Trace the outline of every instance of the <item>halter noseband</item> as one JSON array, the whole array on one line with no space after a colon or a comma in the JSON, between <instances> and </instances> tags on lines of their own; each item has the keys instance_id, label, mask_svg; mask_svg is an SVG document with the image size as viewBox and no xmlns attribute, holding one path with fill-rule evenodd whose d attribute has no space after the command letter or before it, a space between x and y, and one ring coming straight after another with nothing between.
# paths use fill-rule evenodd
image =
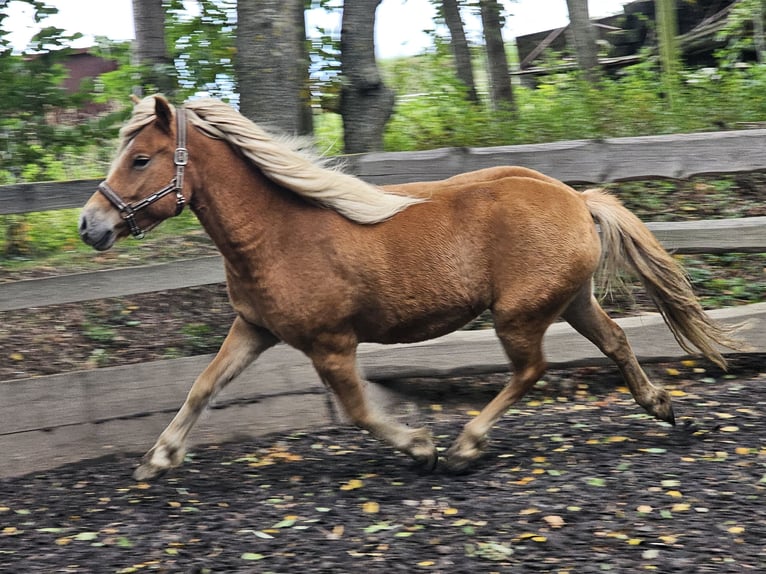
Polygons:
<instances>
[{"instance_id":1,"label":"halter noseband","mask_svg":"<svg viewBox=\"0 0 766 574\"><path fill-rule=\"evenodd\" d=\"M186 147L186 123L185 112L184 108L178 108L176 112L177 132L177 145L174 155L174 163L176 167L176 175L167 186L139 201L131 204L126 204L117 193L107 183L105 179L96 189L118 210L122 218L128 225L131 233L135 238L142 239L146 234L138 225L135 218L136 214L172 192L176 194L176 208L174 216L178 216L183 210L185 203L185 199L182 193L184 181L184 169L188 162L188 151Z\"/></svg>"}]
</instances>

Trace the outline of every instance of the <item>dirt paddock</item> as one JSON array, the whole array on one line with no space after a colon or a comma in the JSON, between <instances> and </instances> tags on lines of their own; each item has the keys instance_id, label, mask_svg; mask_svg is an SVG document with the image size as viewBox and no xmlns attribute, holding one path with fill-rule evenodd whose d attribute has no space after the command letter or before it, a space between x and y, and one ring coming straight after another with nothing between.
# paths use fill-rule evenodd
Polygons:
<instances>
[{"instance_id":1,"label":"dirt paddock","mask_svg":"<svg viewBox=\"0 0 766 574\"><path fill-rule=\"evenodd\" d=\"M650 419L633 402L614 368L583 368L552 372L493 430L490 450L473 472L455 477L440 470L425 474L372 438L347 426L270 436L255 440L195 448L182 467L151 483L137 483L130 478L137 457L121 455L68 465L46 472L0 481L0 572L222 572L641 572L763 572L766 566L766 359L762 354L735 358L730 375L690 362L649 366L650 376L673 391L678 425L674 428ZM418 399L402 401L397 415L413 422L426 419L441 447L446 447L477 408L503 383L500 374L483 377L399 382L392 388L415 390Z\"/></svg>"}]
</instances>

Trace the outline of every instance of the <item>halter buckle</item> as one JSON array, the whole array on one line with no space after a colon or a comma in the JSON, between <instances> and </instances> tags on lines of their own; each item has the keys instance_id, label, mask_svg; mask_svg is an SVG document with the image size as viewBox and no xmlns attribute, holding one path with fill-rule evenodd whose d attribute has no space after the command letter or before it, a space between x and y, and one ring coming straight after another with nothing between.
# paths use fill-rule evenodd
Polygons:
<instances>
[{"instance_id":1,"label":"halter buckle","mask_svg":"<svg viewBox=\"0 0 766 574\"><path fill-rule=\"evenodd\" d=\"M189 156L188 151L185 147L178 147L175 151L174 158L174 162L176 166L185 166L188 164L188 160Z\"/></svg>"}]
</instances>

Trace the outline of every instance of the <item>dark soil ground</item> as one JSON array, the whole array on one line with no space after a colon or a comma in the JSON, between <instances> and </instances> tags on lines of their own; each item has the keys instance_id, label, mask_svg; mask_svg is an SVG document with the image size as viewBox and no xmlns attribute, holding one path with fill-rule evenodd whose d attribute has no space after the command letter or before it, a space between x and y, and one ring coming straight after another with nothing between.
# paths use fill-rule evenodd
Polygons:
<instances>
[{"instance_id":1,"label":"dark soil ground","mask_svg":"<svg viewBox=\"0 0 766 574\"><path fill-rule=\"evenodd\" d=\"M648 418L631 399L614 368L583 368L551 373L496 426L488 454L470 474L421 473L404 457L359 431L345 427L270 436L258 440L197 448L180 468L151 483L137 483L129 477L137 461L135 456L110 457L0 482L0 572L184 572L188 573L401 572L585 572L740 573L766 570L766 360L764 356L735 359L730 376L689 362L648 367L652 378L672 389L678 422L675 428ZM423 401L407 418L429 423L440 445L446 447L473 413L474 402L497 390L502 376L463 379L410 381ZM468 383L480 392L464 394Z\"/></svg>"}]
</instances>

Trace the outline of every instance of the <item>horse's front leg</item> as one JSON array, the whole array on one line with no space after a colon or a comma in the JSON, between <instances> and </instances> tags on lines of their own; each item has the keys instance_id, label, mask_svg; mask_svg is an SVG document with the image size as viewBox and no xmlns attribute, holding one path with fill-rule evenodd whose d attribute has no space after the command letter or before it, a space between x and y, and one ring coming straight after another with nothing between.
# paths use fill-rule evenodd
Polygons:
<instances>
[{"instance_id":1,"label":"horse's front leg","mask_svg":"<svg viewBox=\"0 0 766 574\"><path fill-rule=\"evenodd\" d=\"M134 477L138 480L150 479L169 469L180 465L184 458L186 438L198 418L214 396L263 352L279 340L269 332L251 325L241 318L237 316L221 348L213 360L195 381L182 407L160 436L153 447L144 456L141 464L134 473Z\"/></svg>"},{"instance_id":2,"label":"horse's front leg","mask_svg":"<svg viewBox=\"0 0 766 574\"><path fill-rule=\"evenodd\" d=\"M334 392L346 413L353 423L411 457L418 463L432 469L437 461L437 453L429 430L424 427L414 429L387 419L370 408L363 389L363 384L358 372L356 361L356 345L349 344L348 346L335 345L333 350L326 349L308 353L320 377Z\"/></svg>"}]
</instances>

